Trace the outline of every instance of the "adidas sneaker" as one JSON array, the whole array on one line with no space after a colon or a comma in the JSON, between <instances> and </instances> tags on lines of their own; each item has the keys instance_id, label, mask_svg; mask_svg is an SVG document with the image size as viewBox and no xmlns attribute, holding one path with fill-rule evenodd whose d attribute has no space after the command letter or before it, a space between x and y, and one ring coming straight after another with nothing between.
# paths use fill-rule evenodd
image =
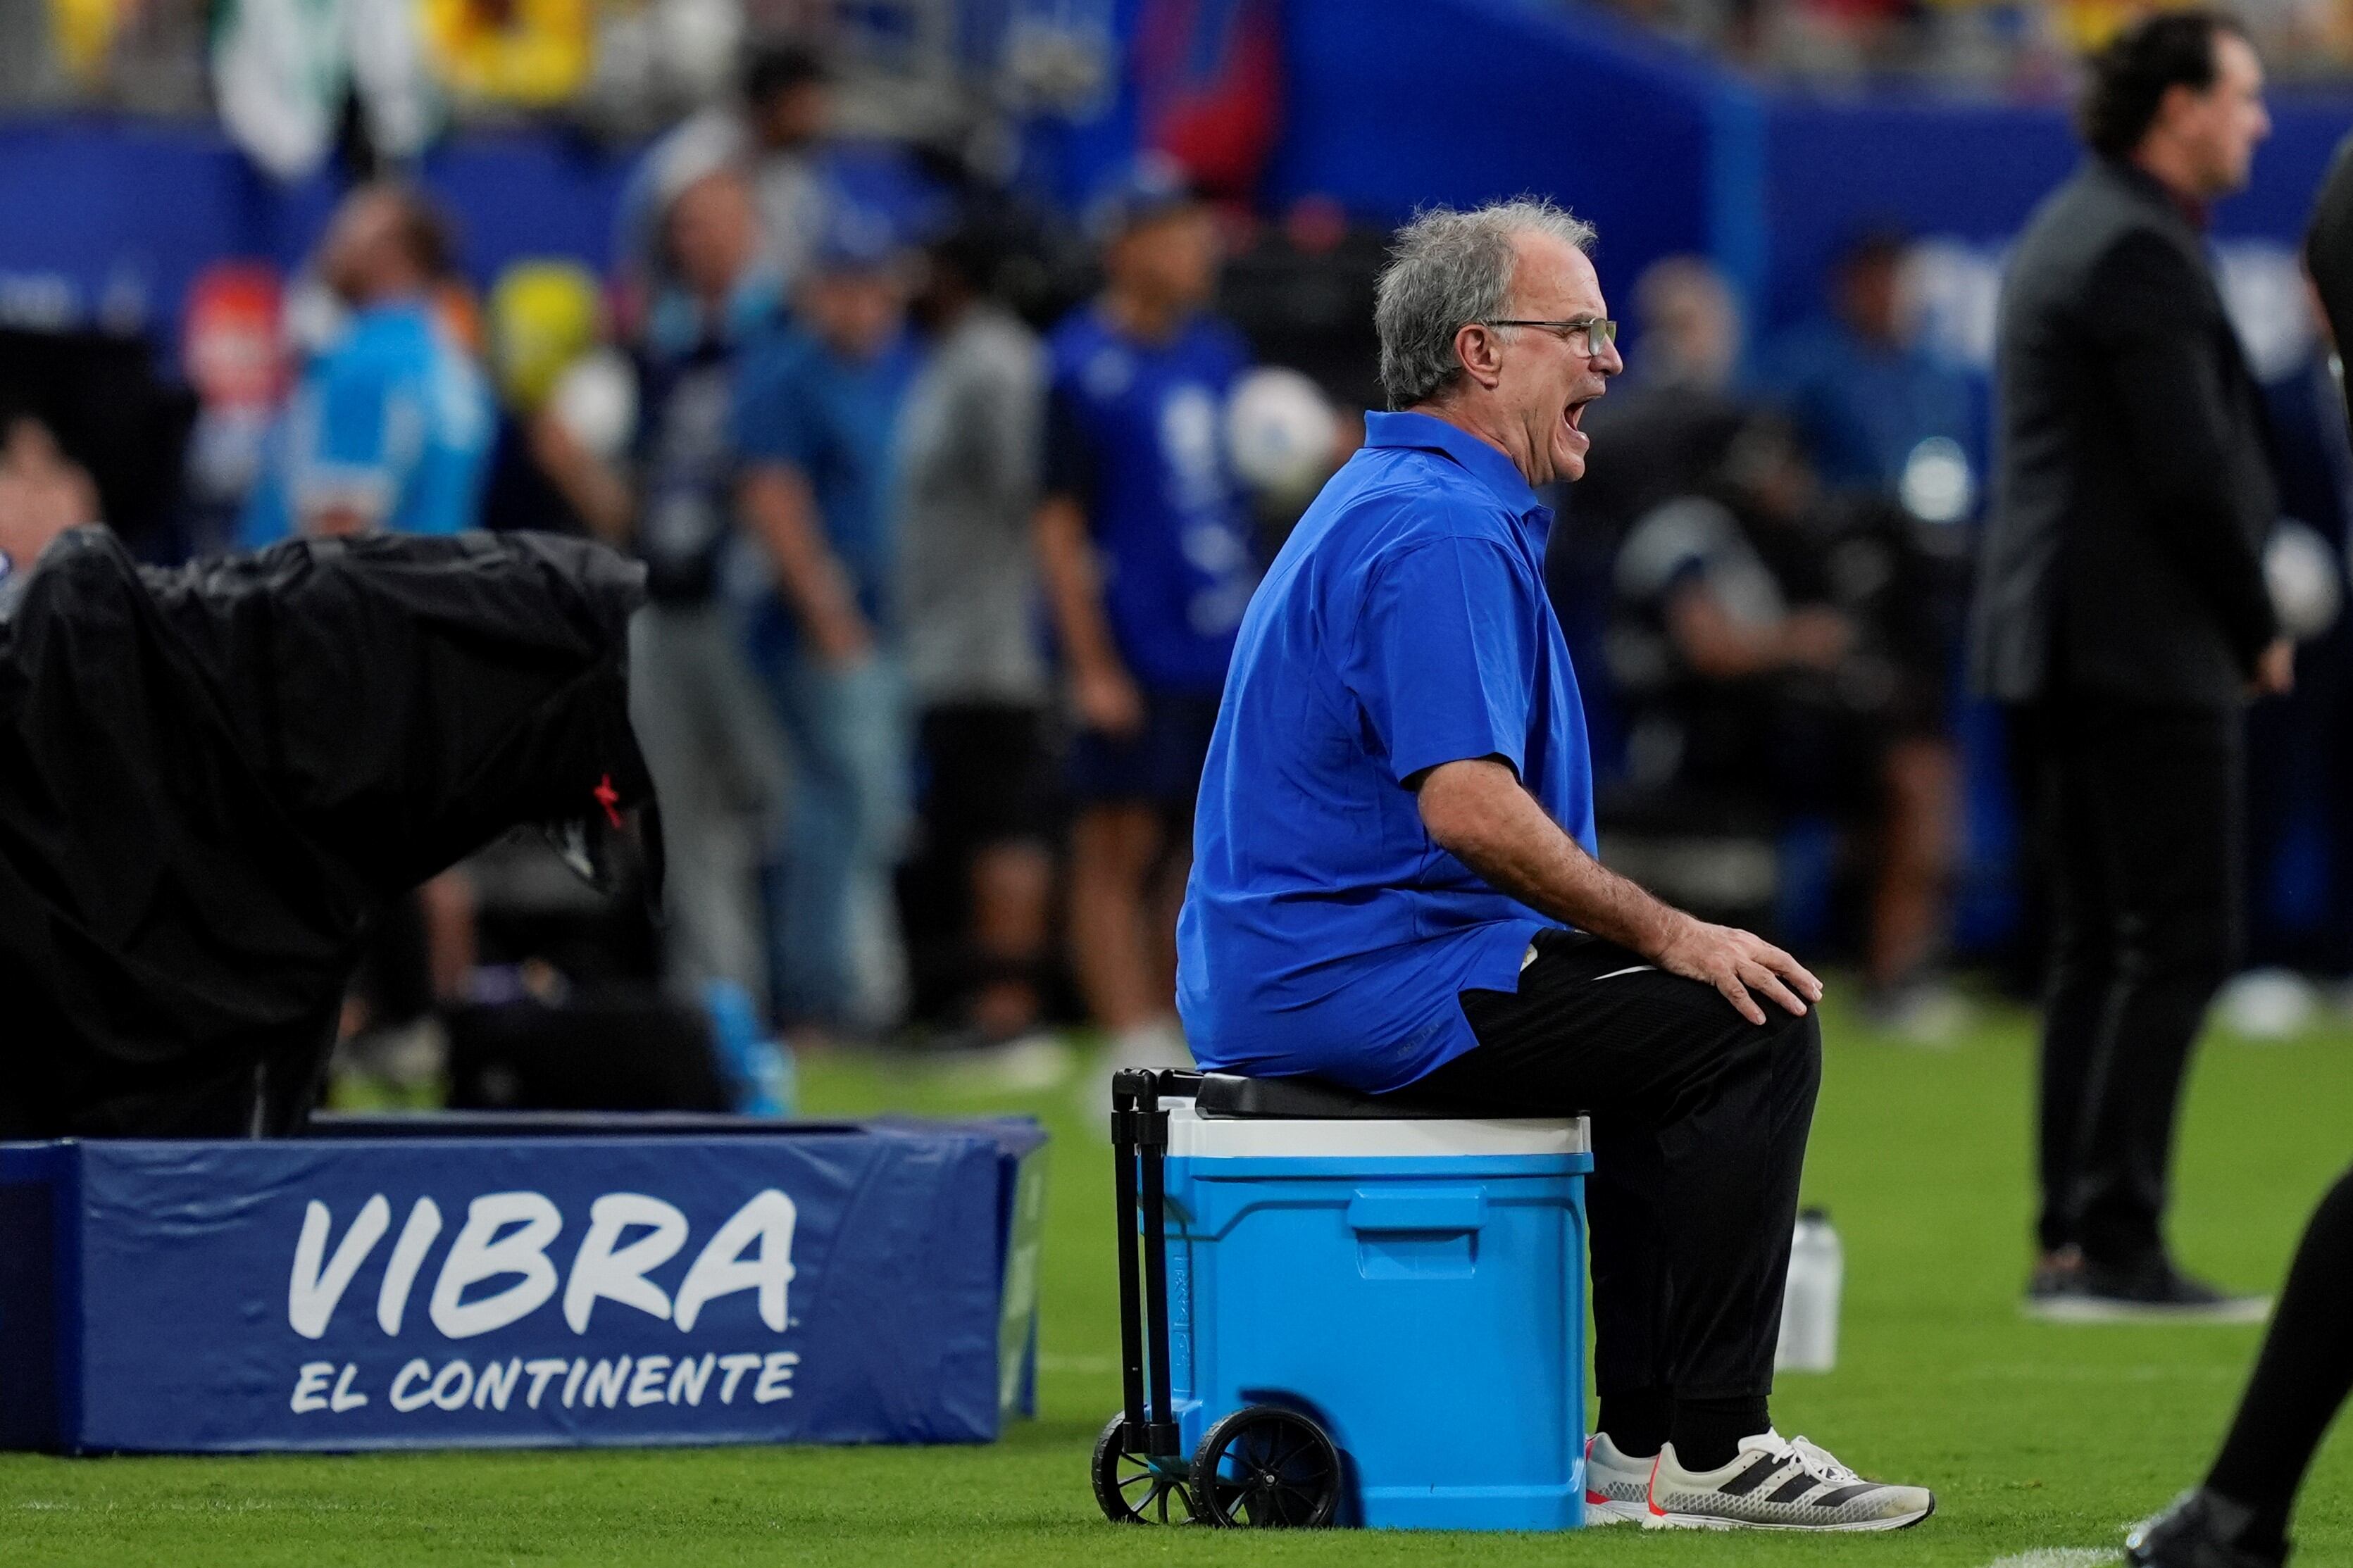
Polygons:
<instances>
[{"instance_id":1,"label":"adidas sneaker","mask_svg":"<svg viewBox=\"0 0 2353 1568\"><path fill-rule=\"evenodd\" d=\"M1606 1434L1597 1434L1588 1440L1585 1468L1585 1521L1588 1526L1644 1521L1649 1518L1648 1499L1655 1458L1638 1458L1621 1454Z\"/></svg>"},{"instance_id":2,"label":"adidas sneaker","mask_svg":"<svg viewBox=\"0 0 2353 1568\"><path fill-rule=\"evenodd\" d=\"M1862 1532L1899 1530L1918 1523L1935 1511L1934 1495L1925 1489L1867 1481L1803 1436L1787 1440L1769 1431L1743 1440L1736 1457L1721 1469L1690 1472L1681 1466L1671 1443L1662 1449L1651 1481L1646 1525L1651 1528L1758 1529Z\"/></svg>"}]
</instances>

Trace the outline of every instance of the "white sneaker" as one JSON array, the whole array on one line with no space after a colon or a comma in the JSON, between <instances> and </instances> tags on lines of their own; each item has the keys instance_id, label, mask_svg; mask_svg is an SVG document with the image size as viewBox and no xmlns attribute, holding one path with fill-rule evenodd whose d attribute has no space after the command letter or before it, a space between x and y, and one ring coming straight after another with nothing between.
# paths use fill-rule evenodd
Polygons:
<instances>
[{"instance_id":1,"label":"white sneaker","mask_svg":"<svg viewBox=\"0 0 2353 1568\"><path fill-rule=\"evenodd\" d=\"M1621 1454L1606 1434L1597 1434L1588 1439L1586 1453L1584 1489L1585 1522L1588 1527L1647 1521L1651 1478L1657 1458L1639 1458Z\"/></svg>"},{"instance_id":2,"label":"white sneaker","mask_svg":"<svg viewBox=\"0 0 2353 1568\"><path fill-rule=\"evenodd\" d=\"M1683 1469L1671 1442L1662 1450L1651 1480L1646 1524L1649 1528L1757 1529L1862 1532L1893 1531L1914 1525L1934 1513L1935 1499L1927 1489L1869 1482L1803 1436L1786 1441L1771 1431L1744 1439L1735 1458L1720 1469L1695 1473Z\"/></svg>"}]
</instances>

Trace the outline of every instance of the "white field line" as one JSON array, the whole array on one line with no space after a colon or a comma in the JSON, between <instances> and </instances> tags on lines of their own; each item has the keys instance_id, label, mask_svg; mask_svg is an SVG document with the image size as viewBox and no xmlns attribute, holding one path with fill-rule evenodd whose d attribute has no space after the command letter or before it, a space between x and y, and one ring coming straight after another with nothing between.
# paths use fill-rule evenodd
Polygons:
<instances>
[{"instance_id":1,"label":"white field line","mask_svg":"<svg viewBox=\"0 0 2353 1568\"><path fill-rule=\"evenodd\" d=\"M1978 1365L1960 1369L1957 1375L1967 1381L2077 1383L2239 1382L2246 1375L2243 1367L2168 1363L2111 1365L2071 1363L2008 1363Z\"/></svg>"},{"instance_id":2,"label":"white field line","mask_svg":"<svg viewBox=\"0 0 2353 1568\"><path fill-rule=\"evenodd\" d=\"M1987 1568L2106 1568L2120 1562L2121 1551L2111 1548L2041 1548L2000 1558L1989 1564Z\"/></svg>"}]
</instances>

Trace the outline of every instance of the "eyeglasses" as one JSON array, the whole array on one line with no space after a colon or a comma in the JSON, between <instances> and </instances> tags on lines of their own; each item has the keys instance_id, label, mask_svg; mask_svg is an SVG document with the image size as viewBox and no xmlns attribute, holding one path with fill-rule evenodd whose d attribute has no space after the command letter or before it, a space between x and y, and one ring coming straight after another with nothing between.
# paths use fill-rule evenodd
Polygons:
<instances>
[{"instance_id":1,"label":"eyeglasses","mask_svg":"<svg viewBox=\"0 0 2353 1568\"><path fill-rule=\"evenodd\" d=\"M1527 320L1512 319L1489 321L1481 324L1492 327L1530 327L1546 331L1565 343L1573 345L1579 336L1584 342L1583 354L1589 360L1598 361L1604 357L1614 343L1619 325L1616 321L1604 318L1578 318L1563 321Z\"/></svg>"}]
</instances>

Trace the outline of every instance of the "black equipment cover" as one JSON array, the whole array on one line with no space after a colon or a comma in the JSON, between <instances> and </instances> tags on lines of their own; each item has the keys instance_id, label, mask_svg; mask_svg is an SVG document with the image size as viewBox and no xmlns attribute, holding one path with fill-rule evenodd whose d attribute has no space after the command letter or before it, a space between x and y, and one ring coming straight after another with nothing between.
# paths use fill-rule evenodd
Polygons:
<instances>
[{"instance_id":1,"label":"black equipment cover","mask_svg":"<svg viewBox=\"0 0 2353 1568\"><path fill-rule=\"evenodd\" d=\"M643 598L643 569L588 542L523 534L306 540L171 571L140 567L111 533L90 527L61 536L31 571L0 584L0 1136L231 1136L295 1131L312 1100L364 933L383 905L518 825L620 827L625 810L651 805L651 785L627 719L627 622ZM659 836L645 812L656 889Z\"/></svg>"}]
</instances>

